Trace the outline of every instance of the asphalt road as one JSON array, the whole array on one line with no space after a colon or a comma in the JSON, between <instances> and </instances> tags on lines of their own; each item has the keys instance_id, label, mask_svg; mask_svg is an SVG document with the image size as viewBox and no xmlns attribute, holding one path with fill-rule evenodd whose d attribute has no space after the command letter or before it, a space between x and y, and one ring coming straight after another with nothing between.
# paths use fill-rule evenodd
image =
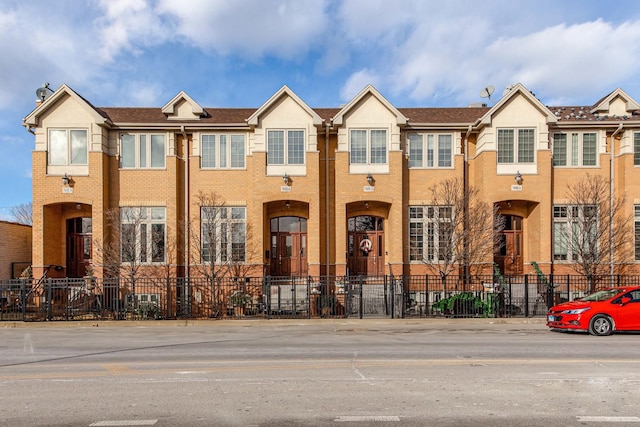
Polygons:
<instances>
[{"instance_id":1,"label":"asphalt road","mask_svg":"<svg viewBox=\"0 0 640 427\"><path fill-rule=\"evenodd\" d=\"M375 426L640 426L640 335L628 334L606 337L550 332L540 320L529 321L453 320L332 320L274 321L146 322L92 323L0 324L0 425L19 426Z\"/></svg>"}]
</instances>

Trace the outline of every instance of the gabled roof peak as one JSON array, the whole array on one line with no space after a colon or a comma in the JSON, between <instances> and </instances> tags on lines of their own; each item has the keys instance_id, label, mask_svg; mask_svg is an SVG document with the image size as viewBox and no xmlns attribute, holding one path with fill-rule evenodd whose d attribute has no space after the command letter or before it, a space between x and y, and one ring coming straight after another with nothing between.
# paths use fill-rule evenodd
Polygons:
<instances>
[{"instance_id":1,"label":"gabled roof peak","mask_svg":"<svg viewBox=\"0 0 640 427\"><path fill-rule=\"evenodd\" d=\"M280 99L284 96L288 96L312 117L313 123L314 125L318 126L323 123L323 119L299 97L286 85L284 85L272 96L259 108L247 119L247 123L251 126L257 126L262 115L267 111Z\"/></svg>"},{"instance_id":2,"label":"gabled roof peak","mask_svg":"<svg viewBox=\"0 0 640 427\"><path fill-rule=\"evenodd\" d=\"M170 119L198 119L205 115L204 109L184 91L181 91L162 107L162 112Z\"/></svg>"},{"instance_id":3,"label":"gabled roof peak","mask_svg":"<svg viewBox=\"0 0 640 427\"><path fill-rule=\"evenodd\" d=\"M381 94L369 83L365 88L354 97L350 102L343 106L339 112L333 117L333 125L342 125L345 114L347 113L364 98L369 95L371 95L379 101L396 116L397 125L407 125L408 119Z\"/></svg>"}]
</instances>

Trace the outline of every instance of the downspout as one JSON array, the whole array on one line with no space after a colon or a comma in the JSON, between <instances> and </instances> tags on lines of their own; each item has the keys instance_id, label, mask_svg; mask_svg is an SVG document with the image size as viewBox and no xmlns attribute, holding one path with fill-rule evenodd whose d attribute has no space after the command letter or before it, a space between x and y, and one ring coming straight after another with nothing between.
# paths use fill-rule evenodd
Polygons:
<instances>
[{"instance_id":1,"label":"downspout","mask_svg":"<svg viewBox=\"0 0 640 427\"><path fill-rule=\"evenodd\" d=\"M325 128L325 245L326 255L325 253L326 260L325 275L329 277L330 273L330 208L329 210L330 202L330 179L329 174L330 170L329 165L329 134L331 123L326 123Z\"/></svg>"},{"instance_id":2,"label":"downspout","mask_svg":"<svg viewBox=\"0 0 640 427\"><path fill-rule=\"evenodd\" d=\"M614 153L615 137L623 128L623 123L620 123L615 131L611 134L610 141L610 212L609 237L610 241L609 246L610 254L610 284L613 285L614 269L614 219L613 215L614 203L614 180L615 176L614 169Z\"/></svg>"},{"instance_id":3,"label":"downspout","mask_svg":"<svg viewBox=\"0 0 640 427\"><path fill-rule=\"evenodd\" d=\"M185 247L184 251L185 255L185 265L184 276L186 281L188 281L190 275L189 264L190 255L189 228L190 225L189 220L189 206L190 196L189 189L190 191L189 182L189 160L190 158L188 138L186 132L185 126L182 124L180 130L183 137L184 149L184 161L185 165L184 178L184 234L184 243Z\"/></svg>"},{"instance_id":4,"label":"downspout","mask_svg":"<svg viewBox=\"0 0 640 427\"><path fill-rule=\"evenodd\" d=\"M469 162L468 151L468 139L472 129L472 125L469 125L464 138L463 174L463 195L464 199L463 226L465 231L468 232L469 228L469 201L468 199L469 193L468 160ZM469 246L468 233L465 233L464 250L464 257L465 261L464 270L464 277L465 285L469 280L470 271L469 258Z\"/></svg>"}]
</instances>

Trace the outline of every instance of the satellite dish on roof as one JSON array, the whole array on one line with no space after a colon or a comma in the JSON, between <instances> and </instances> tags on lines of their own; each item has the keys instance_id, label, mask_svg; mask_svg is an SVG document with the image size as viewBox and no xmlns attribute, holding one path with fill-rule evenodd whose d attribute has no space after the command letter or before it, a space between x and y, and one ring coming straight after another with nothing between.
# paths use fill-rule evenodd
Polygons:
<instances>
[{"instance_id":1,"label":"satellite dish on roof","mask_svg":"<svg viewBox=\"0 0 640 427\"><path fill-rule=\"evenodd\" d=\"M39 100L43 102L54 92L49 88L49 83L44 83L42 87L41 87L36 90L36 94Z\"/></svg>"},{"instance_id":2,"label":"satellite dish on roof","mask_svg":"<svg viewBox=\"0 0 640 427\"><path fill-rule=\"evenodd\" d=\"M495 89L494 86L490 85L481 90L480 95L480 97L485 98L491 99L491 95L492 95Z\"/></svg>"}]
</instances>

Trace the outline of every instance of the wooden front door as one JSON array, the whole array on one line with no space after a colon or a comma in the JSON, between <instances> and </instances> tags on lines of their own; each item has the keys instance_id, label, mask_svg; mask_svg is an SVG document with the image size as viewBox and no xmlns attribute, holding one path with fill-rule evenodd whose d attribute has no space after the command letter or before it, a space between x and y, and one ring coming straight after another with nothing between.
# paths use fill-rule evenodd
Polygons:
<instances>
[{"instance_id":1,"label":"wooden front door","mask_svg":"<svg viewBox=\"0 0 640 427\"><path fill-rule=\"evenodd\" d=\"M307 263L307 250L306 246L307 242L306 219L297 217L279 217L271 219L271 239L270 274L273 276L302 276L306 275L308 270Z\"/></svg>"},{"instance_id":2,"label":"wooden front door","mask_svg":"<svg viewBox=\"0 0 640 427\"><path fill-rule=\"evenodd\" d=\"M506 275L519 274L523 274L523 262L522 249L523 245L522 236L522 217L510 215L504 215L504 230L500 232L498 237L499 247L496 251L495 260L499 267L501 272Z\"/></svg>"},{"instance_id":3,"label":"wooden front door","mask_svg":"<svg viewBox=\"0 0 640 427\"><path fill-rule=\"evenodd\" d=\"M82 277L86 275L88 265L91 263L92 255L92 219L89 217L67 219L67 229L66 256L67 268L66 277Z\"/></svg>"},{"instance_id":4,"label":"wooden front door","mask_svg":"<svg viewBox=\"0 0 640 427\"><path fill-rule=\"evenodd\" d=\"M359 216L348 219L348 259L349 275L378 276L384 274L384 264L385 260L383 218L372 216Z\"/></svg>"}]
</instances>

